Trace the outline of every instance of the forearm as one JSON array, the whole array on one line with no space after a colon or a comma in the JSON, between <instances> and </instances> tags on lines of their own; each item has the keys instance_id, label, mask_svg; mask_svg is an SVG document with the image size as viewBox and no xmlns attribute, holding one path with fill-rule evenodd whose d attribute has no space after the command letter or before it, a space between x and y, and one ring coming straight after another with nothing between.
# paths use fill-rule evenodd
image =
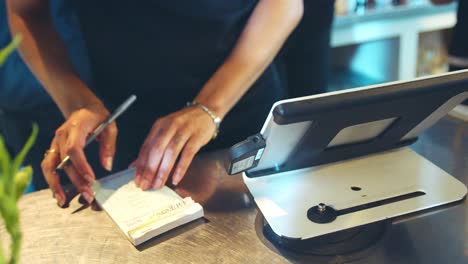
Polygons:
<instances>
[{"instance_id":1,"label":"forearm","mask_svg":"<svg viewBox=\"0 0 468 264\"><path fill-rule=\"evenodd\" d=\"M297 25L302 17L303 11L303 0L260 0L249 20L233 50L224 63L207 82L198 95L195 100L211 109L220 117L224 117L259 77L274 58L287 38Z\"/></svg>"},{"instance_id":2,"label":"forearm","mask_svg":"<svg viewBox=\"0 0 468 264\"><path fill-rule=\"evenodd\" d=\"M7 0L7 11L10 29L13 35L21 33L23 37L23 40L19 47L19 51L23 59L33 73L54 100L66 118L75 110L87 106L103 106L100 101L79 77L70 60L64 43L55 29L51 18L49 4L47 0Z\"/></svg>"}]
</instances>

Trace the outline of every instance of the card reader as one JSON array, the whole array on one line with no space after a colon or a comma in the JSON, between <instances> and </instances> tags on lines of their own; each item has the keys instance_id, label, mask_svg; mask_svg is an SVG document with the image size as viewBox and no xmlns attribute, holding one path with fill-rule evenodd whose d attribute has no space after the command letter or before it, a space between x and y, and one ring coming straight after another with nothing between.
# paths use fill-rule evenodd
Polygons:
<instances>
[{"instance_id":1,"label":"card reader","mask_svg":"<svg viewBox=\"0 0 468 264\"><path fill-rule=\"evenodd\" d=\"M259 133L249 137L243 141L238 143L230 148L228 152L228 156L225 165L226 169L229 175L232 175L240 173L255 167L257 166L259 162L265 148L266 144L265 140L262 135Z\"/></svg>"}]
</instances>

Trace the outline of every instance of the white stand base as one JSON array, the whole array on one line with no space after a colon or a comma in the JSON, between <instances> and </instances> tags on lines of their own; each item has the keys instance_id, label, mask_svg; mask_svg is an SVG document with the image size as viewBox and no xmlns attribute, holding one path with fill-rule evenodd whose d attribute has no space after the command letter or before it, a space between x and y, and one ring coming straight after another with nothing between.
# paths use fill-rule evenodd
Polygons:
<instances>
[{"instance_id":1,"label":"white stand base","mask_svg":"<svg viewBox=\"0 0 468 264\"><path fill-rule=\"evenodd\" d=\"M397 150L321 166L288 172L257 178L249 178L244 175L244 180L258 207L273 230L277 235L297 239L306 239L410 213L461 200L468 193L465 185L407 147ZM312 222L307 217L307 211L313 206L323 203L337 210L345 209L410 193L422 191L424 195L378 206L338 216L333 222L322 224ZM351 190L353 186L362 188L358 191Z\"/></svg>"}]
</instances>

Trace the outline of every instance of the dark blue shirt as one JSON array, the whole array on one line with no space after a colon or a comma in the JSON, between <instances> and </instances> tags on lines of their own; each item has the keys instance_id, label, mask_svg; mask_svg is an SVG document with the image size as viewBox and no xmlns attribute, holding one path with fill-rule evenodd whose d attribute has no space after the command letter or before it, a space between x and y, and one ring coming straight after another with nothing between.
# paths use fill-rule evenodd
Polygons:
<instances>
[{"instance_id":1,"label":"dark blue shirt","mask_svg":"<svg viewBox=\"0 0 468 264\"><path fill-rule=\"evenodd\" d=\"M93 89L109 108L113 109L131 94L137 94L138 102L118 120L120 138L125 138L125 142L119 145L118 155L128 155L128 161L135 156L148 131L156 119L181 109L185 106L186 102L193 100L207 81L223 63L231 52L258 2L257 0L143 0L139 1L125 0L74 0L81 27L88 51L95 83ZM275 64L273 62L223 120L218 138L210 144L210 148L227 147L259 131L274 101L284 98L284 90ZM254 42L251 49L256 49Z\"/></svg>"},{"instance_id":2,"label":"dark blue shirt","mask_svg":"<svg viewBox=\"0 0 468 264\"><path fill-rule=\"evenodd\" d=\"M153 119L178 110L195 97L206 82L224 61L231 51L237 40L257 2L256 0L232 0L228 1L210 0L180 0L176 1L164 0L146 0L142 1L116 0L111 1L77 0L75 2L89 53L95 84L94 90L111 108L123 101L129 94L134 93L139 97L139 112L152 112Z\"/></svg>"},{"instance_id":3,"label":"dark blue shirt","mask_svg":"<svg viewBox=\"0 0 468 264\"><path fill-rule=\"evenodd\" d=\"M23 61L17 52L14 52L0 69L0 109L12 111L26 111L31 108L46 104L52 103L51 99L45 90L33 75ZM68 0L51 0L51 13L57 30L64 41L73 64L82 79L89 85L91 84L91 73L87 56L85 45L81 34L78 20ZM9 30L7 21L5 1L0 1L0 47L6 46L11 40L11 36Z\"/></svg>"},{"instance_id":4,"label":"dark blue shirt","mask_svg":"<svg viewBox=\"0 0 468 264\"><path fill-rule=\"evenodd\" d=\"M457 22L453 31L452 39L449 53L453 56L464 58L468 58L468 34L467 36L468 30L468 0L458 0Z\"/></svg>"}]
</instances>

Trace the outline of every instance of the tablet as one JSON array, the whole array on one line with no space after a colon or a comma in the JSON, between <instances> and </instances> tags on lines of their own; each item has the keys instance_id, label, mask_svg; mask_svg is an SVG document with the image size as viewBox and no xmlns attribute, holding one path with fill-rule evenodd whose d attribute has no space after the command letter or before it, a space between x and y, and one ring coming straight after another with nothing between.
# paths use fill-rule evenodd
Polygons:
<instances>
[{"instance_id":1,"label":"tablet","mask_svg":"<svg viewBox=\"0 0 468 264\"><path fill-rule=\"evenodd\" d=\"M331 163L401 147L414 143L419 135L434 124L456 106L468 98L468 69L444 74L415 79L415 80L394 82L279 101L274 104L265 122L261 132L266 141L266 146L259 164L246 172L246 177L257 177Z\"/></svg>"}]
</instances>

